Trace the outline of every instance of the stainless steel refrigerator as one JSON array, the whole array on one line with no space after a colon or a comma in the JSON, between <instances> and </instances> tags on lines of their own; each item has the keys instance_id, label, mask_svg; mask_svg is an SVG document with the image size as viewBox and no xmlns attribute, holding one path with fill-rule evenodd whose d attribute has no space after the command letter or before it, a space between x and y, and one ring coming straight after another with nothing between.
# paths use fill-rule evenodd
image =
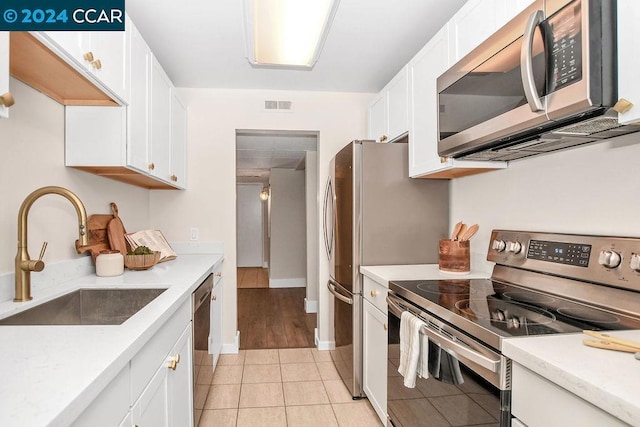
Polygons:
<instances>
[{"instance_id":1,"label":"stainless steel refrigerator","mask_svg":"<svg viewBox=\"0 0 640 427\"><path fill-rule=\"evenodd\" d=\"M334 363L342 379L354 398L362 397L362 279L359 269L361 265L425 264L438 262L438 240L448 235L449 185L447 180L410 179L408 172L408 147L406 143L385 144L372 141L353 141L342 149L332 160L325 193L323 211L325 245L330 267L330 276L327 286L334 298L334 331L336 350L334 354Z\"/></svg>"}]
</instances>

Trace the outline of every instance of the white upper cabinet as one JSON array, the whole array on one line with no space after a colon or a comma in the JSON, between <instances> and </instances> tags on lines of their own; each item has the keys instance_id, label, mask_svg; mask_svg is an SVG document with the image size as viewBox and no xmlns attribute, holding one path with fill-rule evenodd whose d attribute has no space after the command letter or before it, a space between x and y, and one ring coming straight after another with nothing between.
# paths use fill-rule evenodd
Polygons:
<instances>
[{"instance_id":1,"label":"white upper cabinet","mask_svg":"<svg viewBox=\"0 0 640 427\"><path fill-rule=\"evenodd\" d=\"M187 112L185 106L179 98L174 88L172 92L171 117L171 174L170 178L179 188L186 188L186 169L187 123Z\"/></svg>"},{"instance_id":2,"label":"white upper cabinet","mask_svg":"<svg viewBox=\"0 0 640 427\"><path fill-rule=\"evenodd\" d=\"M186 110L183 104L178 100L172 83L133 24L129 22L127 34L128 69L126 79L132 82L127 91L129 105L125 107L66 106L65 165L149 189L186 189Z\"/></svg>"},{"instance_id":3,"label":"white upper cabinet","mask_svg":"<svg viewBox=\"0 0 640 427\"><path fill-rule=\"evenodd\" d=\"M535 0L470 0L460 8L460 9L449 22L450 52L451 64L455 63L475 48L533 2Z\"/></svg>"},{"instance_id":4,"label":"white upper cabinet","mask_svg":"<svg viewBox=\"0 0 640 427\"><path fill-rule=\"evenodd\" d=\"M406 65L383 89L369 105L369 127L368 138L382 142L387 141L392 141L408 132L409 118L409 91L408 68Z\"/></svg>"},{"instance_id":5,"label":"white upper cabinet","mask_svg":"<svg viewBox=\"0 0 640 427\"><path fill-rule=\"evenodd\" d=\"M9 32L0 32L0 98L0 118L7 118L9 115L9 109L8 104L10 106L12 97L9 91Z\"/></svg>"},{"instance_id":6,"label":"white upper cabinet","mask_svg":"<svg viewBox=\"0 0 640 427\"><path fill-rule=\"evenodd\" d=\"M637 46L640 35L640 3L636 0L618 0L617 6L618 10L618 78L619 82L618 93L619 98L624 99L632 104L630 108L619 115L619 121L623 124L628 124L640 122L640 82L637 77L637 71L640 66L640 57Z\"/></svg>"},{"instance_id":7,"label":"white upper cabinet","mask_svg":"<svg viewBox=\"0 0 640 427\"><path fill-rule=\"evenodd\" d=\"M128 102L127 90L128 86L127 63L127 44L126 31L65 31L61 32L52 31L37 33L40 39L50 46L56 48L58 54L64 57L66 61L74 65L77 70L81 71L97 80L102 88L115 95L123 104ZM127 17L126 23L127 31L130 25L130 21Z\"/></svg>"},{"instance_id":8,"label":"white upper cabinet","mask_svg":"<svg viewBox=\"0 0 640 427\"><path fill-rule=\"evenodd\" d=\"M410 101L409 150L409 173L411 177L438 178L453 178L507 167L505 162L464 161L438 156L438 118L439 110L437 96L437 79L451 64L449 56L451 52L448 27L444 26L409 63L409 77L411 90Z\"/></svg>"},{"instance_id":9,"label":"white upper cabinet","mask_svg":"<svg viewBox=\"0 0 640 427\"><path fill-rule=\"evenodd\" d=\"M150 84L151 91L150 104L151 133L150 136L150 156L149 173L163 180L170 180L171 163L171 126L172 84L162 67L152 53Z\"/></svg>"},{"instance_id":10,"label":"white upper cabinet","mask_svg":"<svg viewBox=\"0 0 640 427\"><path fill-rule=\"evenodd\" d=\"M369 105L368 120L368 139L370 139L378 141L387 139L387 128L386 105L387 107L386 98L384 91L378 94Z\"/></svg>"},{"instance_id":11,"label":"white upper cabinet","mask_svg":"<svg viewBox=\"0 0 640 427\"><path fill-rule=\"evenodd\" d=\"M151 60L151 50L135 26L131 24L129 35L129 77L130 81L129 92L129 104L127 108L127 124L128 136L127 163L139 171L147 172L149 163L149 143L150 125L147 118L147 114L149 95L148 79Z\"/></svg>"}]
</instances>

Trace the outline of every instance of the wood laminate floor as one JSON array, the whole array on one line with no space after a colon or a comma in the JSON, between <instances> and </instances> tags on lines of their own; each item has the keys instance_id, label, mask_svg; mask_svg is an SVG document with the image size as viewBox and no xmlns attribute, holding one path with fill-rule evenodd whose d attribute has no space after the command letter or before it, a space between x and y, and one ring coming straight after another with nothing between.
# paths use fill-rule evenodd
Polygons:
<instances>
[{"instance_id":1,"label":"wood laminate floor","mask_svg":"<svg viewBox=\"0 0 640 427\"><path fill-rule=\"evenodd\" d=\"M273 288L259 289L238 289L238 323L240 334L240 349L247 349L309 348L314 346L314 329L316 325L316 314L307 314L304 308L305 288Z\"/></svg>"},{"instance_id":2,"label":"wood laminate floor","mask_svg":"<svg viewBox=\"0 0 640 427\"><path fill-rule=\"evenodd\" d=\"M269 283L268 270L264 268L256 267L238 267L237 270L237 280L238 288L269 288Z\"/></svg>"}]
</instances>

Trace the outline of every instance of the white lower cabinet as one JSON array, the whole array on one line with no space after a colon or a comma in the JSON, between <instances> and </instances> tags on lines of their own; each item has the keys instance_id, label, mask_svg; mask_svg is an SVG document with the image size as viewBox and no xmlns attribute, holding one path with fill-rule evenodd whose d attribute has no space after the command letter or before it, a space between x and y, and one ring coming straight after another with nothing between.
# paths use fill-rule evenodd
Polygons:
<instances>
[{"instance_id":1,"label":"white lower cabinet","mask_svg":"<svg viewBox=\"0 0 640 427\"><path fill-rule=\"evenodd\" d=\"M214 282L212 292L210 310L210 325L209 352L212 356L213 362L213 370L216 366L222 349L222 320L223 296L222 265L214 272Z\"/></svg>"},{"instance_id":2,"label":"white lower cabinet","mask_svg":"<svg viewBox=\"0 0 640 427\"><path fill-rule=\"evenodd\" d=\"M142 426L188 426L193 425L193 415L192 404L193 400L192 373L192 330L190 322L181 336L157 370L152 379L132 407L131 412L133 425Z\"/></svg>"},{"instance_id":3,"label":"white lower cabinet","mask_svg":"<svg viewBox=\"0 0 640 427\"><path fill-rule=\"evenodd\" d=\"M605 426L609 427L624 426L629 425L565 389L515 362L512 366L512 414L517 418L519 423L528 427L564 427L568 426L595 427Z\"/></svg>"},{"instance_id":4,"label":"white lower cabinet","mask_svg":"<svg viewBox=\"0 0 640 427\"><path fill-rule=\"evenodd\" d=\"M386 311L386 287L364 276L363 325L363 387L366 395L383 424L387 425L387 341L388 315Z\"/></svg>"},{"instance_id":5,"label":"white lower cabinet","mask_svg":"<svg viewBox=\"0 0 640 427\"><path fill-rule=\"evenodd\" d=\"M124 427L189 426L193 425L193 376L192 367L193 361L191 299L189 298L156 333L77 419L71 426L78 427L90 426L105 427L119 426Z\"/></svg>"}]
</instances>

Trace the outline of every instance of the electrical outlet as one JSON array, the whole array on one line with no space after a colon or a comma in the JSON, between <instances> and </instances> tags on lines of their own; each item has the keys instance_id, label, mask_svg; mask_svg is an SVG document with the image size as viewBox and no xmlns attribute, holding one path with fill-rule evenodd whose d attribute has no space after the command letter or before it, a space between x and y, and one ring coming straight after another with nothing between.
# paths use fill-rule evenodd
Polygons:
<instances>
[{"instance_id":1,"label":"electrical outlet","mask_svg":"<svg viewBox=\"0 0 640 427\"><path fill-rule=\"evenodd\" d=\"M199 239L199 229L195 227L191 227L190 232L190 240L195 241Z\"/></svg>"}]
</instances>

